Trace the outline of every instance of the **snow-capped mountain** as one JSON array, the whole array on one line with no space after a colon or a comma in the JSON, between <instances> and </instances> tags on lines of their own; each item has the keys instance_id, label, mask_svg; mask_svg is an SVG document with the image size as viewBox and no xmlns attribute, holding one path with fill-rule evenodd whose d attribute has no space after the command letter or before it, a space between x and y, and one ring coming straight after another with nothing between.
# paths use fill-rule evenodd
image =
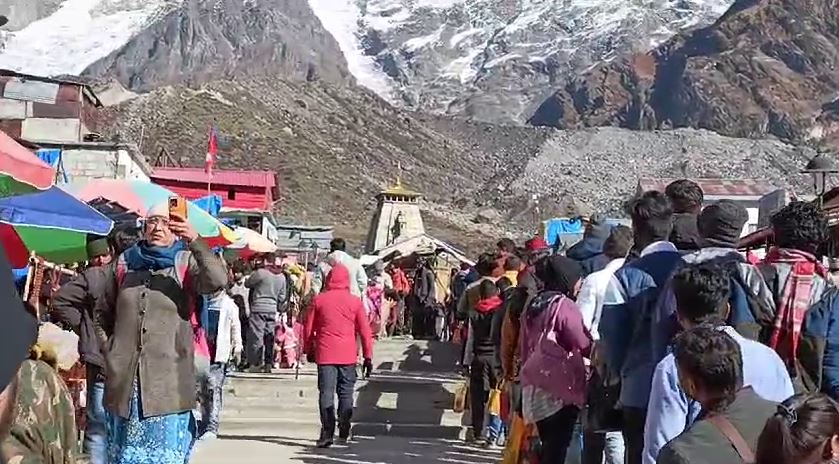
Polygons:
<instances>
[{"instance_id":1,"label":"snow-capped mountain","mask_svg":"<svg viewBox=\"0 0 839 464\"><path fill-rule=\"evenodd\" d=\"M328 31L336 38L357 81L387 98L420 109L468 115L476 119L522 121L538 100L560 79L586 70L596 64L628 52L649 50L679 31L711 23L727 10L734 0L307 0Z\"/></svg>"},{"instance_id":2,"label":"snow-capped mountain","mask_svg":"<svg viewBox=\"0 0 839 464\"><path fill-rule=\"evenodd\" d=\"M38 75L80 74L90 65L125 45L129 40L179 6L183 0L67 0L55 2L55 8L47 9L50 14L40 17L36 9L46 2L41 0L12 1L4 8L5 0L0 0L0 12L6 9L11 10L13 21L16 14L26 17L35 12L33 20L18 30L5 33L0 52L0 67Z\"/></svg>"},{"instance_id":3,"label":"snow-capped mountain","mask_svg":"<svg viewBox=\"0 0 839 464\"><path fill-rule=\"evenodd\" d=\"M165 85L184 83L195 85L217 79L258 74L302 80L321 79L342 85L352 79L337 43L322 26L305 0L0 0L0 14L10 14L14 25L0 39L0 68L41 75L81 74L95 80L115 79L128 89L143 92Z\"/></svg>"},{"instance_id":4,"label":"snow-capped mountain","mask_svg":"<svg viewBox=\"0 0 839 464\"><path fill-rule=\"evenodd\" d=\"M441 113L457 114L488 121L524 122L547 96L568 77L582 73L597 64L631 52L649 50L679 31L710 23L724 13L734 0L0 0L0 13L10 14L12 22L0 36L0 67L39 75L84 74L94 78L115 78L131 90L148 91L162 85L186 82L194 84L219 78L258 73L345 83L351 74L359 83L399 106Z\"/></svg>"}]
</instances>

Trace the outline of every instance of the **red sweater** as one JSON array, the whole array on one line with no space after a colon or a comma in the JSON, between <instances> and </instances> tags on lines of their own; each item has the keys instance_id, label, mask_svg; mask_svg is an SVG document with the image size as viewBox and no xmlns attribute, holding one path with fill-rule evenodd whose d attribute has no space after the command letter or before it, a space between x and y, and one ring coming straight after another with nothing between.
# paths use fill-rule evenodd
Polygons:
<instances>
[{"instance_id":1,"label":"red sweater","mask_svg":"<svg viewBox=\"0 0 839 464\"><path fill-rule=\"evenodd\" d=\"M307 353L314 353L316 363L320 365L355 365L357 361L357 335L361 337L364 359L372 359L373 349L373 341L370 327L362 300L351 293L349 272L345 266L336 263L332 268L326 279L325 290L314 298L309 308L306 320L305 340Z\"/></svg>"}]
</instances>

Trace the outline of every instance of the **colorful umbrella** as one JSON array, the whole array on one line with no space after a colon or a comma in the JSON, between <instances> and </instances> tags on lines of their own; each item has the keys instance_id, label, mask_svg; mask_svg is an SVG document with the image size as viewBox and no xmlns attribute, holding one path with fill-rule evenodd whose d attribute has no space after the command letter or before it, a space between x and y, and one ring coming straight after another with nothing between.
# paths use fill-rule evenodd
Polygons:
<instances>
[{"instance_id":1,"label":"colorful umbrella","mask_svg":"<svg viewBox=\"0 0 839 464\"><path fill-rule=\"evenodd\" d=\"M73 184L66 187L69 192L83 201L88 202L101 198L114 202L144 217L149 209L161 203L166 203L175 194L160 185L136 180L116 180L103 179L81 184ZM236 236L232 230L189 201L188 208L188 221L200 236L206 239L211 247L223 246L236 242Z\"/></svg>"},{"instance_id":2,"label":"colorful umbrella","mask_svg":"<svg viewBox=\"0 0 839 464\"><path fill-rule=\"evenodd\" d=\"M26 193L47 189L53 185L56 173L54 169L5 133L0 130L0 198L17 194Z\"/></svg>"},{"instance_id":3,"label":"colorful umbrella","mask_svg":"<svg viewBox=\"0 0 839 464\"><path fill-rule=\"evenodd\" d=\"M234 231L237 237L236 241L226 248L236 253L241 257L246 258L252 255L260 253L271 253L277 251L278 247L272 242L254 230L244 227L237 227Z\"/></svg>"},{"instance_id":4,"label":"colorful umbrella","mask_svg":"<svg viewBox=\"0 0 839 464\"><path fill-rule=\"evenodd\" d=\"M86 246L88 234L105 236L110 232L113 225L112 221L94 209L58 188L53 186L46 191L0 198L0 242L8 254L13 266L22 267L27 264L31 251L47 260L60 264L87 260Z\"/></svg>"}]
</instances>

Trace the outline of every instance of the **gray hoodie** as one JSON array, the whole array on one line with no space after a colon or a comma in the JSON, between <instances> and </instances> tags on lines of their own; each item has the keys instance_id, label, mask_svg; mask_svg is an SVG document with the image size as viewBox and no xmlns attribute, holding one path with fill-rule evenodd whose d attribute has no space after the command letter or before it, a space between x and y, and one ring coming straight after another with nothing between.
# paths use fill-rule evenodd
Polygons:
<instances>
[{"instance_id":1,"label":"gray hoodie","mask_svg":"<svg viewBox=\"0 0 839 464\"><path fill-rule=\"evenodd\" d=\"M245 283L245 285L250 291L250 313L273 313L285 311L285 306L287 290L287 284L284 274L275 274L267 269L261 268L252 273Z\"/></svg>"}]
</instances>

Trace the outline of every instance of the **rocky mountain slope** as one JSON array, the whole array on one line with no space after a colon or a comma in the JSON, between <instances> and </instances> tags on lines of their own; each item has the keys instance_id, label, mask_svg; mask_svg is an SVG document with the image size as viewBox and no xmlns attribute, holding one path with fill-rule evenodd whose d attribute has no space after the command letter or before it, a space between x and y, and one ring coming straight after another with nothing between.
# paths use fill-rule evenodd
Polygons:
<instances>
[{"instance_id":1,"label":"rocky mountain slope","mask_svg":"<svg viewBox=\"0 0 839 464\"><path fill-rule=\"evenodd\" d=\"M559 80L626 53L648 50L681 30L708 24L720 16L733 0L641 0L623 1L601 0L308 0L315 13L339 43L350 64L350 69L360 82L386 98L415 109L466 116L477 120L501 122L523 122L532 112L534 103L542 100Z\"/></svg>"},{"instance_id":2,"label":"rocky mountain slope","mask_svg":"<svg viewBox=\"0 0 839 464\"><path fill-rule=\"evenodd\" d=\"M41 75L82 74L97 80L115 78L129 90L144 92L169 84L195 84L255 74L297 79L320 79L342 84L353 78L392 103L410 109L463 116L482 121L523 123L560 80L627 53L646 51L680 31L713 22L734 0L373 0L0 0L0 13L10 13L13 23L0 38L0 67Z\"/></svg>"},{"instance_id":3,"label":"rocky mountain slope","mask_svg":"<svg viewBox=\"0 0 839 464\"><path fill-rule=\"evenodd\" d=\"M425 194L423 208L430 232L475 252L503 234L524 235L534 232L539 220L556 215L604 211L615 212L633 191L639 176L678 176L688 169L691 175L732 177L751 176L772 180L781 186L803 180L796 174L813 152L772 141L736 140L701 131L639 132L610 128L570 131L541 128L503 127L414 114L392 107L373 94L317 82L290 82L266 79L217 81L192 89L181 87L159 89L101 114L107 136L139 144L146 156L153 159L162 148L196 166L204 159L207 122L216 119L219 131L230 139L230 149L218 157L221 168L274 169L278 174L282 196L280 215L299 222L336 224L339 233L357 241L365 235L377 192L394 181L400 164L404 184Z\"/></svg>"},{"instance_id":4,"label":"rocky mountain slope","mask_svg":"<svg viewBox=\"0 0 839 464\"><path fill-rule=\"evenodd\" d=\"M262 75L303 80L321 79L335 83L347 83L352 80L340 51L332 37L325 31L304 0L186 0L179 7L153 23L119 49L86 69L84 75L96 78L115 78L133 91L150 91L160 86L176 83L196 84L220 78L231 78L249 75Z\"/></svg>"},{"instance_id":5,"label":"rocky mountain slope","mask_svg":"<svg viewBox=\"0 0 839 464\"><path fill-rule=\"evenodd\" d=\"M610 125L639 129L670 127L689 127L704 128L736 137L763 137L769 135L796 142L839 146L837 119L839 115L839 4L834 0L739 0L732 9L711 26L677 36L649 54L637 55L598 66L582 77L571 79L541 106L531 119L531 123L565 128Z\"/></svg>"},{"instance_id":6,"label":"rocky mountain slope","mask_svg":"<svg viewBox=\"0 0 839 464\"><path fill-rule=\"evenodd\" d=\"M94 80L116 80L130 90L144 92L166 85L183 83L196 85L210 80L260 74L293 79L321 79L336 83L349 83L352 79L338 45L314 15L305 0L49 0L55 8L49 9L37 1L0 0L0 11L9 10L33 20L21 28L5 34L5 47L0 52L0 67L41 75L80 74Z\"/></svg>"}]
</instances>

